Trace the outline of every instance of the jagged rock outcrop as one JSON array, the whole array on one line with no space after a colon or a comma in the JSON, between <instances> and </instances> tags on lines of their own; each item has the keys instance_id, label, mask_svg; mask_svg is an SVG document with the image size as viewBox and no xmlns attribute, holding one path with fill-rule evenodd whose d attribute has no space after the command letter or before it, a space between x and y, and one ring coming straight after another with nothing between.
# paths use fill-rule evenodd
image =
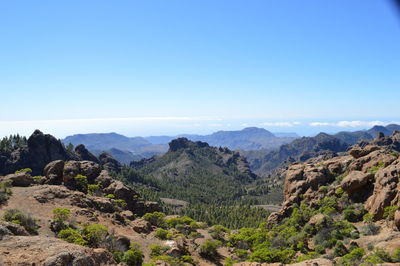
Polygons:
<instances>
[{"instance_id":1,"label":"jagged rock outcrop","mask_svg":"<svg viewBox=\"0 0 400 266\"><path fill-rule=\"evenodd\" d=\"M102 193L106 195L110 194L114 196L116 200L123 200L126 204L128 209L136 214L141 215L147 212L159 211L159 204L152 202L146 202L140 199L140 195L136 191L111 177L107 170L102 170L100 165L91 161L69 161L65 162L58 160L47 164L44 171L45 175L45 184L56 185L63 185L70 189L75 190L78 188L75 178L79 174L87 177L88 184L100 184ZM79 195L74 195L81 192L71 193L77 205L94 207L102 211L112 213L118 209L114 203L114 199L99 197L85 197L83 193ZM42 196L37 196L39 201L48 198L62 198L69 197L67 190L60 187L58 189L47 187L49 191L40 195Z\"/></svg>"},{"instance_id":2,"label":"jagged rock outcrop","mask_svg":"<svg viewBox=\"0 0 400 266\"><path fill-rule=\"evenodd\" d=\"M89 152L83 144L80 144L75 147L75 153L79 156L80 160L92 161L96 163L100 163L99 159L96 156Z\"/></svg>"},{"instance_id":3,"label":"jagged rock outcrop","mask_svg":"<svg viewBox=\"0 0 400 266\"><path fill-rule=\"evenodd\" d=\"M173 152L178 150L181 149L187 149L192 147L196 147L200 148L205 147L209 147L208 143L199 141L195 142L190 141L186 138L179 138L172 140L169 144L169 150Z\"/></svg>"},{"instance_id":4,"label":"jagged rock outcrop","mask_svg":"<svg viewBox=\"0 0 400 266\"><path fill-rule=\"evenodd\" d=\"M109 154L105 152L104 152L100 154L99 159L101 165L107 170L118 173L121 171L122 167L122 165L115 159Z\"/></svg>"},{"instance_id":5,"label":"jagged rock outcrop","mask_svg":"<svg viewBox=\"0 0 400 266\"><path fill-rule=\"evenodd\" d=\"M293 204L298 203L305 199L311 204L327 196L318 189L322 186L332 186L333 181L338 177L342 177L341 181L334 189L341 188L348 194L350 199L358 203L363 203L367 211L372 214L374 219L377 220L382 219L385 207L400 204L400 158L396 148L400 143L400 132L396 132L390 137L386 137L379 133L377 138L369 142L364 141L354 146L349 149L349 155L339 156L328 160L314 161L302 164L294 164L287 170L284 188L284 202L280 211L272 214L267 220L271 223L276 223L289 215Z\"/></svg>"},{"instance_id":6,"label":"jagged rock outcrop","mask_svg":"<svg viewBox=\"0 0 400 266\"><path fill-rule=\"evenodd\" d=\"M43 134L40 130L35 130L33 134L28 138L26 146L20 147L5 154L0 154L0 174L9 174L24 168L32 168L32 175L42 175L44 167L49 163L56 160L68 161L73 160L79 161L84 160L98 162L100 161L82 145L77 146L76 152L71 152L67 150L61 142L51 135L47 134Z\"/></svg>"}]
</instances>

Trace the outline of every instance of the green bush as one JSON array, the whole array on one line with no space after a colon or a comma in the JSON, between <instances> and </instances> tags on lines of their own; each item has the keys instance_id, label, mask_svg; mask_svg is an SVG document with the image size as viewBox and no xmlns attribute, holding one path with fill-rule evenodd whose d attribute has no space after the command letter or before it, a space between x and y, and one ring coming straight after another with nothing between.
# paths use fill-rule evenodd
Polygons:
<instances>
[{"instance_id":1,"label":"green bush","mask_svg":"<svg viewBox=\"0 0 400 266\"><path fill-rule=\"evenodd\" d=\"M123 209L125 209L127 206L127 204L125 200L121 199L116 199L115 201L114 199L114 204L119 207Z\"/></svg>"},{"instance_id":2,"label":"green bush","mask_svg":"<svg viewBox=\"0 0 400 266\"><path fill-rule=\"evenodd\" d=\"M8 200L11 195L12 195L12 189L11 191L12 184L11 186L11 181L2 181L4 182L0 182L0 205Z\"/></svg>"},{"instance_id":3,"label":"green bush","mask_svg":"<svg viewBox=\"0 0 400 266\"><path fill-rule=\"evenodd\" d=\"M205 257L214 258L218 255L217 248L222 244L220 241L216 240L211 240L209 239L204 242L204 243L200 245L199 249L200 251L200 255L201 255Z\"/></svg>"},{"instance_id":4,"label":"green bush","mask_svg":"<svg viewBox=\"0 0 400 266\"><path fill-rule=\"evenodd\" d=\"M108 194L104 197L111 199L115 199L116 198L114 194Z\"/></svg>"},{"instance_id":5,"label":"green bush","mask_svg":"<svg viewBox=\"0 0 400 266\"><path fill-rule=\"evenodd\" d=\"M394 220L394 217L395 213L399 208L399 206L388 206L384 208L384 211L383 218L385 218L390 221Z\"/></svg>"},{"instance_id":6,"label":"green bush","mask_svg":"<svg viewBox=\"0 0 400 266\"><path fill-rule=\"evenodd\" d=\"M160 238L158 239L165 240L172 239L173 235L172 233L168 231L161 228L160 228L155 231L155 237Z\"/></svg>"},{"instance_id":7,"label":"green bush","mask_svg":"<svg viewBox=\"0 0 400 266\"><path fill-rule=\"evenodd\" d=\"M362 261L362 259L365 254L365 253L364 249L360 248L355 248L349 253L345 255L339 260L339 264L341 265L348 266L360 265Z\"/></svg>"},{"instance_id":8,"label":"green bush","mask_svg":"<svg viewBox=\"0 0 400 266\"><path fill-rule=\"evenodd\" d=\"M158 227L165 227L166 225L166 223L164 219L165 218L165 214L161 212L155 212L151 213L146 213L143 217L143 219L147 221L151 224Z\"/></svg>"},{"instance_id":9,"label":"green bush","mask_svg":"<svg viewBox=\"0 0 400 266\"><path fill-rule=\"evenodd\" d=\"M86 193L88 188L87 186L88 184L88 180L86 176L79 174L78 175L74 177L74 179L76 183L78 190Z\"/></svg>"},{"instance_id":10,"label":"green bush","mask_svg":"<svg viewBox=\"0 0 400 266\"><path fill-rule=\"evenodd\" d=\"M60 231L57 236L67 242L76 244L84 246L87 246L88 244L88 243L83 237L79 231L71 228L67 228Z\"/></svg>"},{"instance_id":11,"label":"green bush","mask_svg":"<svg viewBox=\"0 0 400 266\"><path fill-rule=\"evenodd\" d=\"M37 231L39 227L36 223L36 220L29 215L22 212L22 211L15 209L10 209L5 211L4 216L4 220L10 222L18 224L24 227L28 233L32 234L37 234Z\"/></svg>"},{"instance_id":12,"label":"green bush","mask_svg":"<svg viewBox=\"0 0 400 266\"><path fill-rule=\"evenodd\" d=\"M91 195L101 195L101 184L91 184L87 185L88 194Z\"/></svg>"},{"instance_id":13,"label":"green bush","mask_svg":"<svg viewBox=\"0 0 400 266\"><path fill-rule=\"evenodd\" d=\"M399 248L395 249L395 250L392 255L392 262L396 263L400 262L400 248Z\"/></svg>"},{"instance_id":14,"label":"green bush","mask_svg":"<svg viewBox=\"0 0 400 266\"><path fill-rule=\"evenodd\" d=\"M90 247L93 247L98 248L103 243L106 238L108 234L108 229L104 225L98 224L89 224L91 225L87 225L83 228L82 232L85 238L88 242Z\"/></svg>"},{"instance_id":15,"label":"green bush","mask_svg":"<svg viewBox=\"0 0 400 266\"><path fill-rule=\"evenodd\" d=\"M368 213L366 213L363 217L363 221L367 223L372 222L373 222L373 218L372 214Z\"/></svg>"},{"instance_id":16,"label":"green bush","mask_svg":"<svg viewBox=\"0 0 400 266\"><path fill-rule=\"evenodd\" d=\"M212 237L213 238L219 240L224 240L224 238L225 234L229 232L230 230L227 228L221 225L214 225L209 231L209 232Z\"/></svg>"},{"instance_id":17,"label":"green bush","mask_svg":"<svg viewBox=\"0 0 400 266\"><path fill-rule=\"evenodd\" d=\"M256 250L250 255L249 259L250 261L259 262L275 263L276 262L287 263L287 264L291 263L292 260L296 252L296 251L293 250L288 248L286 249L276 249L266 248L262 248L257 250Z\"/></svg>"},{"instance_id":18,"label":"green bush","mask_svg":"<svg viewBox=\"0 0 400 266\"><path fill-rule=\"evenodd\" d=\"M32 169L28 168L23 168L25 169L18 170L14 173L17 173L15 174L24 172L28 173L32 173Z\"/></svg>"},{"instance_id":19,"label":"green bush","mask_svg":"<svg viewBox=\"0 0 400 266\"><path fill-rule=\"evenodd\" d=\"M154 257L163 255L165 252L169 250L169 248L168 246L152 245L150 247L150 257L152 258Z\"/></svg>"},{"instance_id":20,"label":"green bush","mask_svg":"<svg viewBox=\"0 0 400 266\"><path fill-rule=\"evenodd\" d=\"M53 220L56 221L64 223L65 222L68 220L69 220L71 212L69 209L65 208L56 208L52 210L53 216Z\"/></svg>"},{"instance_id":21,"label":"green bush","mask_svg":"<svg viewBox=\"0 0 400 266\"><path fill-rule=\"evenodd\" d=\"M348 253L348 252L345 246L341 241L337 241L334 248L334 256L337 257L341 257Z\"/></svg>"},{"instance_id":22,"label":"green bush","mask_svg":"<svg viewBox=\"0 0 400 266\"><path fill-rule=\"evenodd\" d=\"M129 266L140 266L143 264L143 260L144 256L138 245L134 244L132 244L129 250L125 252L123 256L122 257L122 262L126 263Z\"/></svg>"},{"instance_id":23,"label":"green bush","mask_svg":"<svg viewBox=\"0 0 400 266\"><path fill-rule=\"evenodd\" d=\"M248 255L248 251L243 249L236 249L235 252L234 252L237 257L243 260L247 259Z\"/></svg>"}]
</instances>

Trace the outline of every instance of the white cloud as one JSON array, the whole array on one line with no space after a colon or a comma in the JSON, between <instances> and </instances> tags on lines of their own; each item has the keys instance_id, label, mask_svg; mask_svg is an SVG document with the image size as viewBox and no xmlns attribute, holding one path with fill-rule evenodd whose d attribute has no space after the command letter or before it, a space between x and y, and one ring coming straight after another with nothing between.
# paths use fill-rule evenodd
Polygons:
<instances>
[{"instance_id":1,"label":"white cloud","mask_svg":"<svg viewBox=\"0 0 400 266\"><path fill-rule=\"evenodd\" d=\"M263 126L267 126L284 127L291 127L296 126L301 124L301 122L296 121L294 122L266 122L259 124Z\"/></svg>"},{"instance_id":2,"label":"white cloud","mask_svg":"<svg viewBox=\"0 0 400 266\"><path fill-rule=\"evenodd\" d=\"M377 121L363 121L355 120L353 121L348 121L328 122L313 122L309 123L309 125L314 127L321 126L325 126L344 127L350 127L354 128L361 127L372 127L376 125L380 125L383 126L394 123L394 124L398 124L400 122L393 121L389 122Z\"/></svg>"}]
</instances>

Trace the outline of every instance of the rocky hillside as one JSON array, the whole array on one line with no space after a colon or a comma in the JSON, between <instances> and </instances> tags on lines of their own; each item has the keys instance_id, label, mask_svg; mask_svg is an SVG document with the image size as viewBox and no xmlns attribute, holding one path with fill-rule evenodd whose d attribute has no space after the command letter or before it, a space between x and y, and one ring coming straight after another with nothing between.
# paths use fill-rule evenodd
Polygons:
<instances>
[{"instance_id":1,"label":"rocky hillside","mask_svg":"<svg viewBox=\"0 0 400 266\"><path fill-rule=\"evenodd\" d=\"M297 163L290 166L286 175L284 187L284 202L280 211L271 214L268 219L269 226L276 229L277 225L290 227L291 223L296 227L297 233L304 241L308 255L312 251L318 252L314 255L329 258L343 265L359 265L364 262L370 265L381 263L398 262L400 258L396 257L400 251L400 194L398 193L400 172L400 132L395 132L392 136L386 137L382 134L378 134L377 138L371 141L364 141L354 146L344 155L325 160L317 159L311 160L306 163Z\"/></svg>"}]
</instances>

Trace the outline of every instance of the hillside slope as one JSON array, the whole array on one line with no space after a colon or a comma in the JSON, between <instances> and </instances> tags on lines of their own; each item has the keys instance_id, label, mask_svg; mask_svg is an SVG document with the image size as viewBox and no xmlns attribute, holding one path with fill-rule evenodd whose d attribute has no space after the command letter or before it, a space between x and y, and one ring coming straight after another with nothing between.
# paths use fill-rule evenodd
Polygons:
<instances>
[{"instance_id":1,"label":"hillside slope","mask_svg":"<svg viewBox=\"0 0 400 266\"><path fill-rule=\"evenodd\" d=\"M161 195L188 201L192 203L221 203L236 200L245 194L244 185L248 184L255 180L256 176L252 173L245 158L234 152L226 148L220 148L212 147L203 142L192 142L185 138L180 138L170 142L169 147L169 151L165 154L131 163L131 167L143 174L147 175L156 180L161 190Z\"/></svg>"}]
</instances>

